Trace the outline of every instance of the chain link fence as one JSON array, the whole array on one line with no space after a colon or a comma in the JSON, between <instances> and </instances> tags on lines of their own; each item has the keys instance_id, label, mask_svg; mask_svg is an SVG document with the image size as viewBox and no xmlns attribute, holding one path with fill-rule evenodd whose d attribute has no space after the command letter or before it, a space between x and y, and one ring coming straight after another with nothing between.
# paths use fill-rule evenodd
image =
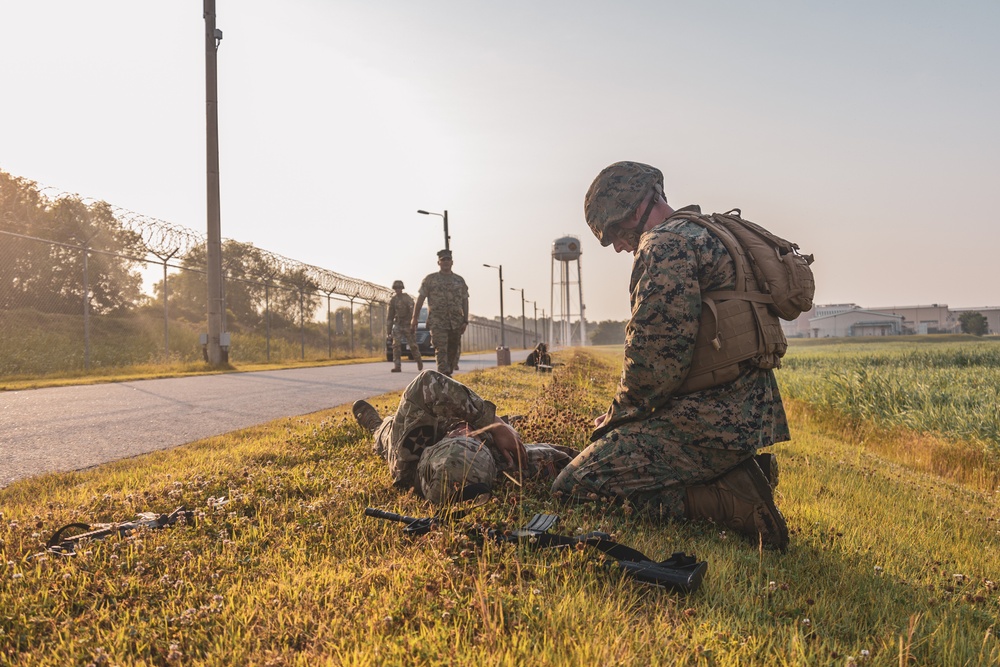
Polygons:
<instances>
[{"instance_id":1,"label":"chain link fence","mask_svg":"<svg viewBox=\"0 0 1000 667\"><path fill-rule=\"evenodd\" d=\"M197 362L206 358L200 338L207 328L207 286L204 238L193 231L73 195L46 196L34 183L0 172L0 378L11 379L93 372L108 368ZM292 260L244 243L223 241L224 330L230 334L230 363L265 363L383 356L385 348L387 303L394 293L388 288ZM473 316L463 339L463 352L490 350L500 345L500 323ZM523 337L531 346L545 338L528 333ZM508 324L507 341L513 340Z\"/></svg>"}]
</instances>

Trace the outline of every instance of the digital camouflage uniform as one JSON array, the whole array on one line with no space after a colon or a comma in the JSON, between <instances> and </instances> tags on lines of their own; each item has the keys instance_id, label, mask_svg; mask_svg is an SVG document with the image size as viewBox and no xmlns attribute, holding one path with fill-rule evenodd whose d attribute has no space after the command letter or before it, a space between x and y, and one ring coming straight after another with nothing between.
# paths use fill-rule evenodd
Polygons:
<instances>
[{"instance_id":1,"label":"digital camouflage uniform","mask_svg":"<svg viewBox=\"0 0 1000 667\"><path fill-rule=\"evenodd\" d=\"M463 278L457 274L437 272L426 276L420 286L419 294L427 299L428 307L428 315L427 326L430 331L435 353L438 371L450 377L459 361L462 333L468 319L468 314L465 309L469 294L467 286Z\"/></svg>"},{"instance_id":2,"label":"digital camouflage uniform","mask_svg":"<svg viewBox=\"0 0 1000 667\"><path fill-rule=\"evenodd\" d=\"M388 308L388 318L391 325L391 332L393 343L393 360L395 367L400 368L402 357L402 345L404 337L417 362L422 360L415 334L411 331L410 324L411 318L414 308L414 299L405 293L400 293L391 297Z\"/></svg>"},{"instance_id":3,"label":"digital camouflage uniform","mask_svg":"<svg viewBox=\"0 0 1000 667\"><path fill-rule=\"evenodd\" d=\"M492 489L499 479L501 470L507 470L506 461L494 444L489 428L495 423L496 405L483 399L463 384L430 369L420 373L405 389L395 414L384 419L375 432L373 450L387 462L394 485L403 488L414 487L426 498L434 502L443 502L452 494L468 484L478 483ZM553 474L572 457L548 444L525 445L528 455L526 475ZM481 432L474 437L446 437L451 430L464 423Z\"/></svg>"},{"instance_id":4,"label":"digital camouflage uniform","mask_svg":"<svg viewBox=\"0 0 1000 667\"><path fill-rule=\"evenodd\" d=\"M642 234L635 257L630 284L632 316L627 326L623 369L616 395L603 425L592 434L592 444L561 472L552 489L577 497L597 496L627 498L659 517L684 518L685 488L710 481L752 456L757 449L789 439L788 425L773 371L757 369L745 361L736 381L689 394L674 396L690 366L700 319L703 292L734 289L735 267L720 239L695 222L668 220Z\"/></svg>"}]
</instances>

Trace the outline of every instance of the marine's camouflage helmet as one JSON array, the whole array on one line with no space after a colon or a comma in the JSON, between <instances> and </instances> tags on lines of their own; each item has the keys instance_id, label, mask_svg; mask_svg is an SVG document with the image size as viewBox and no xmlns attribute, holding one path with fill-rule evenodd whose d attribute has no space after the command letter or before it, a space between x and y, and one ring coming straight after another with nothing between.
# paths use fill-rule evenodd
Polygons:
<instances>
[{"instance_id":1,"label":"marine's camouflage helmet","mask_svg":"<svg viewBox=\"0 0 1000 667\"><path fill-rule=\"evenodd\" d=\"M461 498L464 487L474 484L482 484L489 488L493 487L498 473L495 461L487 446L475 438L465 437L449 437L426 449L421 456L417 468L417 475L420 493L428 500L436 504L444 504Z\"/></svg>"},{"instance_id":2,"label":"marine's camouflage helmet","mask_svg":"<svg viewBox=\"0 0 1000 667\"><path fill-rule=\"evenodd\" d=\"M585 214L586 222L603 246L609 246L613 241L604 235L607 229L624 221L634 214L645 197L654 187L661 195L663 191L663 173L658 169L646 164L628 161L621 161L613 164L602 170L592 183L585 197Z\"/></svg>"},{"instance_id":3,"label":"marine's camouflage helmet","mask_svg":"<svg viewBox=\"0 0 1000 667\"><path fill-rule=\"evenodd\" d=\"M403 281L399 280L395 280L392 285L392 288L395 289L397 288L402 289L404 288L404 284Z\"/></svg>"}]
</instances>

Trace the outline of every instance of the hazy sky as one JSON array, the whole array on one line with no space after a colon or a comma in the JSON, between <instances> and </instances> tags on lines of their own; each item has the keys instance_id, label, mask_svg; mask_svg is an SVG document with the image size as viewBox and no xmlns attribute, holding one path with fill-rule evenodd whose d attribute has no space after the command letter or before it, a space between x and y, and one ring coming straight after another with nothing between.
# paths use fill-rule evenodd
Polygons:
<instances>
[{"instance_id":1,"label":"hazy sky","mask_svg":"<svg viewBox=\"0 0 1000 667\"><path fill-rule=\"evenodd\" d=\"M441 218L417 215L415 210L448 211L455 270L470 284L472 312L490 317L499 313L498 275L483 263L504 265L506 313L520 314L520 293L550 313L551 242L567 233L580 236L587 320L627 319L630 258L600 247L583 221L582 198L594 176L611 161L638 159L663 169L670 203L723 211L734 207L816 255L817 302L879 306L939 303L960 306L1000 305L996 291L1000 232L993 198L1000 185L1000 1L611 1L217 0L217 25L225 34L218 53L222 234L295 259L387 286L400 277L413 294L444 243ZM0 59L4 71L0 113L0 169L51 186L204 232L206 224L204 22L198 0L0 0Z\"/></svg>"}]
</instances>

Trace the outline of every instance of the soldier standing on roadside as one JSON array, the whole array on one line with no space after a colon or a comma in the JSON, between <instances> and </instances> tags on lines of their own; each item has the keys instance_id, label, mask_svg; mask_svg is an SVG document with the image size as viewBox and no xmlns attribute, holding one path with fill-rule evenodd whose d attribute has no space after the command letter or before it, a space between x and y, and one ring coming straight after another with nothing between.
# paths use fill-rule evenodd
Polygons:
<instances>
[{"instance_id":1,"label":"soldier standing on roadside","mask_svg":"<svg viewBox=\"0 0 1000 667\"><path fill-rule=\"evenodd\" d=\"M392 286L396 294L391 298L388 308L388 319L390 323L393 346L393 360L394 366L391 372L401 372L402 344L405 339L417 363L418 370L423 370L423 365L421 355L415 334L409 327L409 318L414 308L413 298L403 292L404 286L402 280L395 280Z\"/></svg>"},{"instance_id":2,"label":"soldier standing on roadside","mask_svg":"<svg viewBox=\"0 0 1000 667\"><path fill-rule=\"evenodd\" d=\"M435 351L438 372L450 377L457 366L460 354L461 338L468 324L469 311L468 304L469 295L467 285L462 277L452 272L453 259L451 251L446 249L437 253L440 272L428 274L421 283L417 301L414 306L410 327L412 332L416 332L419 314L425 299L428 304L428 315L427 324Z\"/></svg>"}]
</instances>

